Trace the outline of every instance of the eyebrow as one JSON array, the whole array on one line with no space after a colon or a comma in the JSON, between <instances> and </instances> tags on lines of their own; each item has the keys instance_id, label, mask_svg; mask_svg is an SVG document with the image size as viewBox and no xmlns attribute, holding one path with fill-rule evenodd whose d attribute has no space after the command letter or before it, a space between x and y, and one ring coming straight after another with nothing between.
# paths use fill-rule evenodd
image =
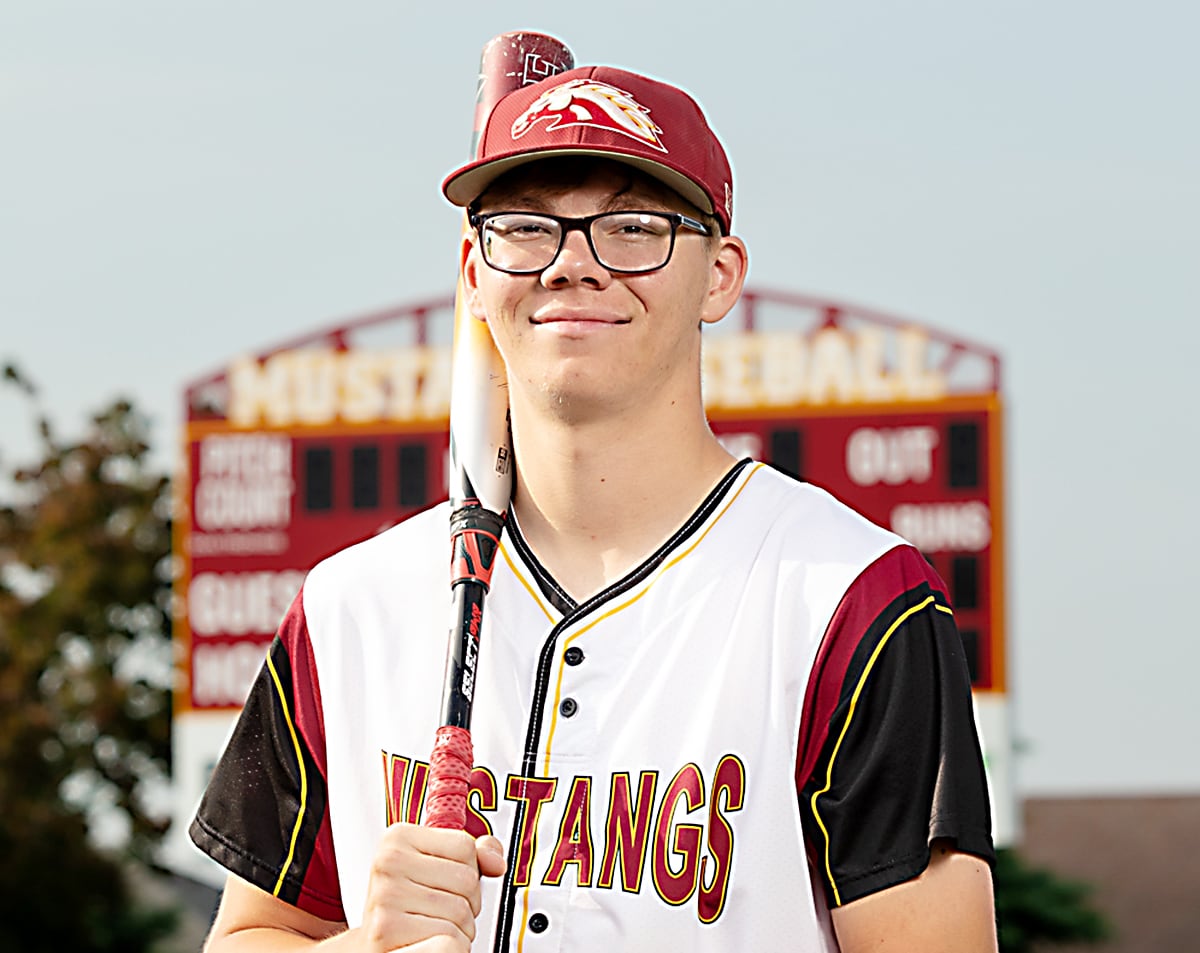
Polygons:
<instances>
[{"instance_id":1,"label":"eyebrow","mask_svg":"<svg viewBox=\"0 0 1200 953\"><path fill-rule=\"evenodd\" d=\"M628 191L624 191L611 196L604 204L605 210L640 209L655 211L677 211L666 201L660 198L651 196L645 193L639 193Z\"/></svg>"}]
</instances>

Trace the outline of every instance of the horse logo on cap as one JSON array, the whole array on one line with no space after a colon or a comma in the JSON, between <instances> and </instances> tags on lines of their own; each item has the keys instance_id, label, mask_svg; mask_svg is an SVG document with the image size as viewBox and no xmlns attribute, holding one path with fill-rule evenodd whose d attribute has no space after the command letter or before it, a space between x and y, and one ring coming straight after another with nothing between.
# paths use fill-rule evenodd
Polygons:
<instances>
[{"instance_id":1,"label":"horse logo on cap","mask_svg":"<svg viewBox=\"0 0 1200 953\"><path fill-rule=\"evenodd\" d=\"M649 109L637 102L630 93L607 84L588 79L575 79L557 86L540 95L512 124L512 137L515 141L525 135L540 121L548 121L545 132L572 126L593 126L616 132L646 144L664 153L668 151L658 137L663 130L649 119Z\"/></svg>"}]
</instances>

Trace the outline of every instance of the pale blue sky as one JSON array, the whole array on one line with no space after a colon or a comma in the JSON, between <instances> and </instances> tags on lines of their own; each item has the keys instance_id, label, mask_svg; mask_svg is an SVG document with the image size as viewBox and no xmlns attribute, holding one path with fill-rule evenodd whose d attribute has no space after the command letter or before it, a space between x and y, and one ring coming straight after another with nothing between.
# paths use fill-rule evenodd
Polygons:
<instances>
[{"instance_id":1,"label":"pale blue sky","mask_svg":"<svg viewBox=\"0 0 1200 953\"><path fill-rule=\"evenodd\" d=\"M466 151L477 51L492 34L524 26L567 38L581 62L603 61L661 75L689 88L705 105L734 158L736 228L752 248L752 285L839 297L917 319L998 349L1007 361L1010 651L1018 733L1028 746L1016 765L1024 794L1200 791L1196 569L1198 438L1195 358L1200 349L1200 12L1190 2L1007 2L652 4L642 2L560 5L548 16L526 3L268 2L114 0L104 3L0 0L0 360L15 359L42 385L47 405L64 431L119 392L151 411L164 461L179 436L183 383L219 368L233 355L382 306L449 293L459 216L442 201L437 184ZM32 442L21 401L0 389L0 452L8 460L27 458Z\"/></svg>"}]
</instances>

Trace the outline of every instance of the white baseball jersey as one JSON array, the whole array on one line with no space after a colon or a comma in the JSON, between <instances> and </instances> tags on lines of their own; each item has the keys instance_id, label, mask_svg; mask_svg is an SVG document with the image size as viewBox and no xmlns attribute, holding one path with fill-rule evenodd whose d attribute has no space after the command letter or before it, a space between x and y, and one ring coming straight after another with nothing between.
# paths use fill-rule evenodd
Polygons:
<instances>
[{"instance_id":1,"label":"white baseball jersey","mask_svg":"<svg viewBox=\"0 0 1200 953\"><path fill-rule=\"evenodd\" d=\"M471 833L492 832L506 844L505 877L486 880L475 951L837 949L827 909L914 877L926 866L933 837L953 837L960 849L991 859L989 811L963 653L941 582L918 552L825 494L760 464L738 464L668 542L628 576L580 605L572 602L530 552L514 523L506 529L486 605L472 730L475 758L469 813ZM371 856L388 822L420 820L430 749L440 713L449 616L447 511L442 505L332 557L312 570L276 641L191 830L198 845L238 875L319 916L356 925L362 917Z\"/></svg>"}]
</instances>

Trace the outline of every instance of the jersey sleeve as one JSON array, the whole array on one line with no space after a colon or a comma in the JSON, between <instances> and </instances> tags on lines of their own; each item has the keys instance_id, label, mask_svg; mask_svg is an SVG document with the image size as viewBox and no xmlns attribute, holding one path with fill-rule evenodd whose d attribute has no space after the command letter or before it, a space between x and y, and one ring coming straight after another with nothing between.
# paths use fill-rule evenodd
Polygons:
<instances>
[{"instance_id":1,"label":"jersey sleeve","mask_svg":"<svg viewBox=\"0 0 1200 953\"><path fill-rule=\"evenodd\" d=\"M263 890L321 918L333 921L345 921L328 814L325 734L318 677L304 614L302 590L289 609L269 650L225 750L217 764L188 833L198 847L228 870Z\"/></svg>"},{"instance_id":2,"label":"jersey sleeve","mask_svg":"<svg viewBox=\"0 0 1200 953\"><path fill-rule=\"evenodd\" d=\"M949 837L957 849L994 863L988 791L976 726L964 650L941 580L916 549L903 545L886 553L864 571L845 594L828 627L807 687L795 779L811 861L831 909L915 877L928 865L932 840Z\"/></svg>"}]
</instances>

